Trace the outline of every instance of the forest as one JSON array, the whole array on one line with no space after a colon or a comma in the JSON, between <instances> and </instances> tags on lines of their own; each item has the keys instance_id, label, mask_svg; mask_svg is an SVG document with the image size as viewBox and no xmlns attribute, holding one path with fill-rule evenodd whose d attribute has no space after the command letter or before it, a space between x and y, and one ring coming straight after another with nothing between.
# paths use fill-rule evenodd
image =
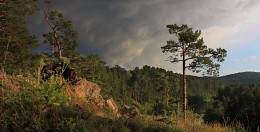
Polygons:
<instances>
[{"instance_id":1,"label":"forest","mask_svg":"<svg viewBox=\"0 0 260 132\"><path fill-rule=\"evenodd\" d=\"M76 72L77 76L84 78L88 81L95 83L101 88L101 96L104 98L112 98L118 106L122 106L127 105L138 109L142 115L155 118L159 117L162 119L170 118L174 119L170 124L176 120L182 120L184 103L183 102L184 95L183 86L183 73L178 73L160 68L147 65L128 70L118 65L110 66L97 54L82 55L77 52L77 48L80 44L77 40L79 34L73 28L73 22L65 18L63 14L52 8L51 1L45 1L45 6L41 9L37 0L1 0L0 7L0 52L1 56L0 63L0 78L1 82L0 103L0 131L7 131L85 131L89 130L106 131L191 131L196 127L187 128L177 127L169 128L165 126L155 126L151 123L148 127L144 125L147 121L142 122L137 119L113 119L90 116L92 113L86 113L79 108L74 106L68 106L65 95L60 91L67 85L72 85L74 84L61 77L62 73L56 72L52 73L57 82L53 85L52 76L46 80L43 80L41 71L44 66L49 66L55 62L64 63ZM213 76L199 76L186 75L187 93L187 111L206 124L219 124L224 127L228 127L226 131L260 131L260 73L256 72L243 72L219 77ZM35 49L39 47L40 42L35 35L30 34L25 21L27 16L40 11L44 13L46 23L52 32L46 33L42 33L45 39L44 44L49 45L51 51L47 52L35 52ZM213 75L217 75L219 65L211 60L202 60L200 56L206 57L205 52L196 54L187 53L192 58L199 56L194 62L187 66L187 70L191 70L198 73L196 66L207 67L212 67L208 72ZM207 52L214 59L218 59L225 56L223 52L227 52L222 49L213 50L205 48L200 42L204 40L196 40L201 33L196 31L188 34L191 37L186 41L193 41L194 38L197 45L193 47L188 47L193 51L198 48ZM38 117L37 114L42 113L39 109L50 105L56 109L62 109L58 116L52 113L43 117ZM17 78L21 77L27 83L16 84L12 77ZM11 88L17 85L21 85L21 89L19 93L15 92L13 94ZM167 46L163 47L158 46L158 49L162 48L163 52L173 52ZM180 61L173 56L169 62L176 63ZM172 25L166 27L170 30L176 28ZM190 28L184 26L179 28L190 30ZM172 41L168 41L168 44L177 44ZM28 115L32 114L33 119ZM9 81L4 80L9 77Z\"/></svg>"}]
</instances>

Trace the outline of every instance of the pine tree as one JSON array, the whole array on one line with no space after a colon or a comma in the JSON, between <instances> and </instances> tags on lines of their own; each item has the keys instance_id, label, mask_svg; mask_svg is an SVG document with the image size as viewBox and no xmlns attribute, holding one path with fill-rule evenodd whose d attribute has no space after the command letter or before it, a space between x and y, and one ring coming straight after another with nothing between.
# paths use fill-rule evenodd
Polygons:
<instances>
[{"instance_id":1,"label":"pine tree","mask_svg":"<svg viewBox=\"0 0 260 132\"><path fill-rule=\"evenodd\" d=\"M52 56L54 57L58 57L57 56L61 59L63 56L70 57L74 56L76 53L76 47L78 46L77 37L78 39L78 34L73 28L72 21L68 20L65 19L63 14L57 11L52 9L51 1L45 1L46 5L47 5L43 10L45 17L45 19L48 25L51 29L52 31L46 34L43 34L43 37L45 37L45 42L50 44Z\"/></svg>"},{"instance_id":2,"label":"pine tree","mask_svg":"<svg viewBox=\"0 0 260 132\"><path fill-rule=\"evenodd\" d=\"M194 72L200 72L201 70L205 70L204 74L214 75L218 75L220 65L214 62L215 58L218 62L222 62L226 56L226 50L221 48L217 48L216 50L209 48L205 45L204 44L203 38L199 38L201 34L201 31L196 30L195 32L190 28L186 25L178 26L175 24L173 25L169 25L165 26L168 28L170 34L175 35L173 36L177 37L177 41L175 40L171 40L167 41L167 45L161 47L163 53L169 53L173 54L168 57L168 61L172 63L182 62L183 78L182 77L183 87L183 105L184 119L186 119L187 103L187 94L186 89L187 85L186 80L186 69L192 70Z\"/></svg>"},{"instance_id":3,"label":"pine tree","mask_svg":"<svg viewBox=\"0 0 260 132\"><path fill-rule=\"evenodd\" d=\"M68 57L72 57L76 55L76 47L78 46L77 37L78 39L78 34L74 29L73 31L72 21L67 20L65 19L63 14L57 11L52 9L52 1L50 0L45 0L46 7L43 10L46 22L51 29L52 31L46 34L43 34L43 37L45 37L45 42L50 44L52 57L54 58L58 57L61 62L59 62L64 64L64 61L65 60L69 60L62 57L64 56ZM63 81L62 75L60 75L60 83L61 85ZM65 64L65 65L69 65L67 64Z\"/></svg>"}]
</instances>

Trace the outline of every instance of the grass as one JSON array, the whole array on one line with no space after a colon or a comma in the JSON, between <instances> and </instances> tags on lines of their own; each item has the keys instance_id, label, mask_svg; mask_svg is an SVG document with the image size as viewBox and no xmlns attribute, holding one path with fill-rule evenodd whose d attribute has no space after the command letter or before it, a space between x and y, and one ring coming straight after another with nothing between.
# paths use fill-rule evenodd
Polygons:
<instances>
[{"instance_id":1,"label":"grass","mask_svg":"<svg viewBox=\"0 0 260 132\"><path fill-rule=\"evenodd\" d=\"M180 131L189 132L204 132L202 131L221 132L232 131L234 127L223 126L220 124L208 124L204 123L201 117L191 112L188 113L188 119L185 121L181 119L182 115L167 117L143 115L141 117L133 119L102 117L94 116L91 112L87 112L76 105L72 105L68 96L63 91L66 86L60 86L57 79L53 78L46 82L38 83L40 79L36 79L32 76L19 78L7 75L7 77L1 82L0 107L0 131L73 131L79 131L86 132L90 131L119 132L128 132L132 131L137 132L151 132L182 132ZM15 85L10 85L10 80L17 80L17 83L20 83L19 90L12 90ZM88 107L87 103L85 107Z\"/></svg>"}]
</instances>

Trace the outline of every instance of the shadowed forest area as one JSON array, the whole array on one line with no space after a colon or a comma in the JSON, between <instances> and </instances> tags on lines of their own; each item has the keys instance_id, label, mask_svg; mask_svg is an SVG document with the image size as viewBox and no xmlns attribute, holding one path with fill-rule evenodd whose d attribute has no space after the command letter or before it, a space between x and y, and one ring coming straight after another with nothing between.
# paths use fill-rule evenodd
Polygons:
<instances>
[{"instance_id":1,"label":"shadowed forest area","mask_svg":"<svg viewBox=\"0 0 260 132\"><path fill-rule=\"evenodd\" d=\"M80 44L77 40L79 34L73 28L73 22L65 18L63 14L53 8L51 1L46 0L41 8L37 0L0 0L0 52L1 56L0 63L0 131L7 131L170 131L260 131L260 72L243 72L220 77L207 75L217 75L220 65L214 62L223 62L227 51L220 48L216 50L207 48L200 37L200 31L194 31L186 25L167 25L167 29L171 35L176 34L179 39L175 41L168 41L166 46L158 45L158 49L162 48L162 52L176 53L184 45L177 45L187 42L187 48L179 54L181 57L185 56L184 51L190 50L187 54L189 58L182 58L188 60L185 68L194 72L200 72L200 68L206 68L205 76L201 77L180 73L146 65L129 70L118 65L108 66L104 60L96 54L84 55L78 53L77 48ZM30 34L25 21L26 17L37 12L43 12L45 21L51 31L42 33L45 40L44 44L49 45L49 52L34 52L41 43L35 35ZM168 61L174 63L182 61L176 54L171 54ZM130 112L126 115L123 108L135 110L134 114ZM184 83L187 88L187 93L184 98ZM184 107L187 102L187 108Z\"/></svg>"}]
</instances>

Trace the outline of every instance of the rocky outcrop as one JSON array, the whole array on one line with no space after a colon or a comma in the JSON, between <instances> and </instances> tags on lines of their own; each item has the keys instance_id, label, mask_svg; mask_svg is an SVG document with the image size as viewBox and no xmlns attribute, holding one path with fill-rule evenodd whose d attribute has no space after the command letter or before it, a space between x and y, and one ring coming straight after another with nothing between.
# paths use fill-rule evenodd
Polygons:
<instances>
[{"instance_id":1,"label":"rocky outcrop","mask_svg":"<svg viewBox=\"0 0 260 132\"><path fill-rule=\"evenodd\" d=\"M120 113L123 117L130 118L135 118L140 117L141 113L140 112L137 108L131 107L127 105L125 105L120 108Z\"/></svg>"},{"instance_id":2,"label":"rocky outcrop","mask_svg":"<svg viewBox=\"0 0 260 132\"><path fill-rule=\"evenodd\" d=\"M112 98L105 100L100 94L101 89L96 83L90 82L85 79L81 79L75 84L66 88L65 93L69 96L71 104L79 106L82 109L95 115L103 117L109 114L110 116L113 115L114 112L115 116L118 116L118 108L116 104Z\"/></svg>"},{"instance_id":3,"label":"rocky outcrop","mask_svg":"<svg viewBox=\"0 0 260 132\"><path fill-rule=\"evenodd\" d=\"M107 107L113 111L118 112L118 107L114 100L112 99L114 98L108 98L110 99L106 99L105 102L107 106Z\"/></svg>"},{"instance_id":4,"label":"rocky outcrop","mask_svg":"<svg viewBox=\"0 0 260 132\"><path fill-rule=\"evenodd\" d=\"M67 87L66 91L67 89L68 93L69 91L74 93L75 94L80 98L85 98L96 97L100 95L101 88L96 84L92 82L90 82L85 79L82 79L75 84L71 86Z\"/></svg>"},{"instance_id":5,"label":"rocky outcrop","mask_svg":"<svg viewBox=\"0 0 260 132\"><path fill-rule=\"evenodd\" d=\"M101 89L96 83L90 82L85 79L82 79L72 86L67 87L65 91L66 94L69 95L71 103L78 106L82 109L87 110L85 111L91 112L95 115L103 117L107 115L114 117L119 117L121 116L127 118L133 118L140 117L140 111L136 108L125 105L120 108L117 105L113 99L111 98L104 99L100 94Z\"/></svg>"}]
</instances>

